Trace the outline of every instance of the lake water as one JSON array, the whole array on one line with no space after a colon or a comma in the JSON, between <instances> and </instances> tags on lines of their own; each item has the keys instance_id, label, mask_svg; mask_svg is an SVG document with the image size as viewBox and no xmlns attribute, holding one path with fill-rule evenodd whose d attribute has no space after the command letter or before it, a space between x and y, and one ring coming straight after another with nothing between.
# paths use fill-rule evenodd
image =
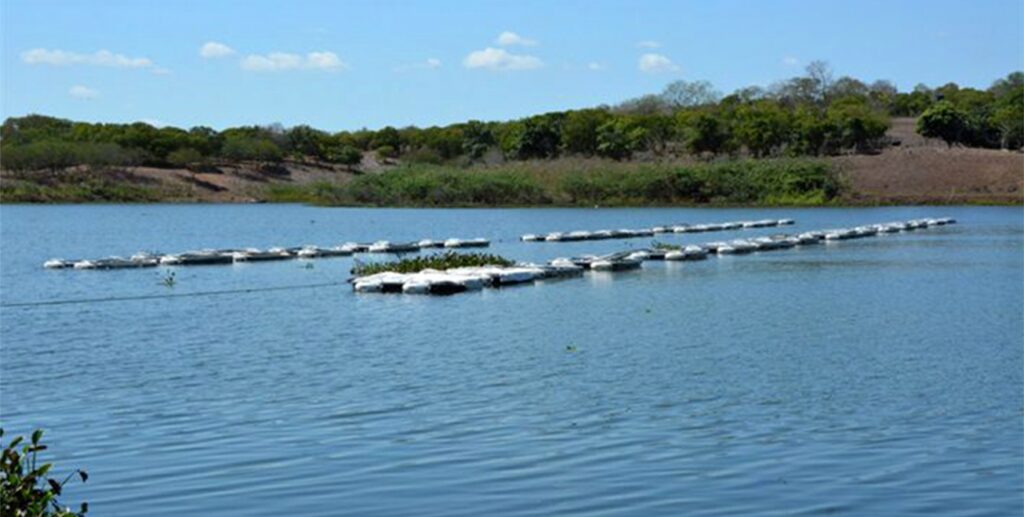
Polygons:
<instances>
[{"instance_id":1,"label":"lake water","mask_svg":"<svg viewBox=\"0 0 1024 517\"><path fill-rule=\"evenodd\" d=\"M89 483L71 486L69 503L87 499L95 515L541 515L892 514L1021 515L1024 478L1024 213L1020 208L938 207L859 209L603 209L463 210L334 209L284 205L222 206L0 206L0 412L8 433L44 428L60 473L77 466L90 471ZM170 252L209 247L330 245L351 241L486 237L495 241L489 251L525 261L647 245L650 239L566 243L519 243L520 233L786 217L797 219L790 232L929 216L955 216L957 225L825 245L688 263L645 263L642 270L441 297L354 294L345 284L190 297L162 295L339 283L347 278L352 258L320 259L309 269L297 261L179 269L173 289L160 284L167 269L108 271L43 270L46 258L91 258L149 250ZM658 239L680 244L778 232L771 229L667 236ZM153 295L151 299L12 307L18 303Z\"/></svg>"}]
</instances>

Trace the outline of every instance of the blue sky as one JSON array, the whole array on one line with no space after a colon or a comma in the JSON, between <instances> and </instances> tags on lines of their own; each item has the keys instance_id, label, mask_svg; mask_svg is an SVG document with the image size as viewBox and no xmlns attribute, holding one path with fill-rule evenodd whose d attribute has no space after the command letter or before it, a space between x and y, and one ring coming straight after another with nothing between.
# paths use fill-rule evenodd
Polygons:
<instances>
[{"instance_id":1,"label":"blue sky","mask_svg":"<svg viewBox=\"0 0 1024 517\"><path fill-rule=\"evenodd\" d=\"M935 86L951 81L980 88L1024 65L1024 9L1020 0L838 1L757 0L697 1L321 1L187 1L47 1L3 0L0 15L3 49L0 88L2 117L40 113L86 121L145 121L186 127L201 124L219 128L245 124L308 124L330 130L452 123L469 119L502 120L548 111L612 103L659 90L674 79L709 80L725 93L750 84L764 85L802 73L803 65L816 58L829 62L835 73L867 80L889 79L904 91L921 82Z\"/></svg>"}]
</instances>

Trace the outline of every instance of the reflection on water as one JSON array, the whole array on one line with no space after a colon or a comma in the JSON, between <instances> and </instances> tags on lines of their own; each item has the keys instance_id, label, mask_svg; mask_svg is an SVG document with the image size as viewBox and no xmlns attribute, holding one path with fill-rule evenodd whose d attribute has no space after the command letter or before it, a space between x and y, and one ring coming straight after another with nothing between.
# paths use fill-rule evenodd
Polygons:
<instances>
[{"instance_id":1,"label":"reflection on water","mask_svg":"<svg viewBox=\"0 0 1024 517\"><path fill-rule=\"evenodd\" d=\"M203 248L313 244L481 235L494 241L489 251L525 261L649 245L648 240L523 244L517 235L538 231L650 226L666 221L708 222L790 216L798 221L791 231L948 215L961 221L956 226L806 248L682 263L645 263L642 270L445 297L355 295L345 286L133 301L0 309L2 426L17 433L44 426L59 466L88 468L91 481L72 490L102 515L426 514L441 515L592 513L651 515L766 513L945 514L1018 514L1022 513L1022 354L1024 283L1022 211L1006 208L511 210L368 210L273 206L150 206L1 207L0 299L4 302L190 293L337 282L347 278L352 258L319 259L310 270L295 262L178 269L173 289L160 284L166 269L125 271L44 271L43 260ZM719 235L676 234L657 239L677 244L719 239ZM763 235L780 231L772 228L719 234Z\"/></svg>"}]
</instances>

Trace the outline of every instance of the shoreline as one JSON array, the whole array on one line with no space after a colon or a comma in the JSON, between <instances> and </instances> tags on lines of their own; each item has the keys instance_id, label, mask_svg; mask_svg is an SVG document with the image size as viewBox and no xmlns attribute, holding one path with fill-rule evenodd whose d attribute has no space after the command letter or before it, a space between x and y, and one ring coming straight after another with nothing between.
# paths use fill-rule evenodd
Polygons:
<instances>
[{"instance_id":1,"label":"shoreline","mask_svg":"<svg viewBox=\"0 0 1024 517\"><path fill-rule=\"evenodd\" d=\"M124 203L212 204L306 203L318 206L486 208L684 207L857 207L914 205L1024 206L1024 153L963 148L949 148L923 145L888 149L878 154L807 158L740 159L706 162L679 160L645 161L616 161L567 158L475 166L398 164L386 169L356 173L299 162L281 162L283 173L262 174L259 163L239 162L219 165L214 172L138 167L98 170L79 167L62 170L22 173L0 172L0 204L97 204Z\"/></svg>"},{"instance_id":2,"label":"shoreline","mask_svg":"<svg viewBox=\"0 0 1024 517\"><path fill-rule=\"evenodd\" d=\"M851 208L918 207L934 206L939 207L982 207L986 206L999 207L1024 207L1024 198L1011 201L983 199L979 200L939 200L935 199L905 200L892 199L886 200L865 200L861 202L838 201L820 204L730 204L726 203L688 204L629 204L592 206L581 204L544 204L524 205L506 204L484 205L477 204L425 205L405 204L401 205L349 204L328 205L298 201L221 201L187 200L128 201L120 202L116 201L92 200L74 202L56 201L48 202L0 201L0 206L72 206L153 205L206 205L210 206L223 205L229 206L244 205L301 205L319 208L362 208L436 210L459 209L483 210L490 209L626 209L649 208L667 209L674 208L701 209L805 209L832 208L838 209Z\"/></svg>"}]
</instances>

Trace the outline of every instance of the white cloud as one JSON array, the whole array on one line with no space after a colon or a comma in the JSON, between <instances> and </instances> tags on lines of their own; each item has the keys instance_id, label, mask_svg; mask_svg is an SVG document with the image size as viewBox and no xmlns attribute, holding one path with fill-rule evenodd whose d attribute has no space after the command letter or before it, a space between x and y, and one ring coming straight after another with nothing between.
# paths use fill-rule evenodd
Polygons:
<instances>
[{"instance_id":1,"label":"white cloud","mask_svg":"<svg viewBox=\"0 0 1024 517\"><path fill-rule=\"evenodd\" d=\"M797 66L801 63L798 58L791 56L787 56L782 59L782 64L786 66L793 67Z\"/></svg>"},{"instance_id":2,"label":"white cloud","mask_svg":"<svg viewBox=\"0 0 1024 517\"><path fill-rule=\"evenodd\" d=\"M604 64L596 62L592 62L587 64L587 69L593 71L602 71L606 69L607 68Z\"/></svg>"},{"instance_id":3,"label":"white cloud","mask_svg":"<svg viewBox=\"0 0 1024 517\"><path fill-rule=\"evenodd\" d=\"M423 65L425 68L434 69L442 67L442 62L436 58L428 58Z\"/></svg>"},{"instance_id":4,"label":"white cloud","mask_svg":"<svg viewBox=\"0 0 1024 517\"><path fill-rule=\"evenodd\" d=\"M512 46L516 45L527 46L535 46L539 43L536 40L525 38L514 32L508 31L504 31L497 37L496 42L498 45L505 46Z\"/></svg>"},{"instance_id":5,"label":"white cloud","mask_svg":"<svg viewBox=\"0 0 1024 517\"><path fill-rule=\"evenodd\" d=\"M337 55L332 52L323 51L321 52L310 52L306 58L306 63L309 68L328 70L337 70L345 67L345 64L341 61Z\"/></svg>"},{"instance_id":6,"label":"white cloud","mask_svg":"<svg viewBox=\"0 0 1024 517\"><path fill-rule=\"evenodd\" d=\"M166 127L168 124L160 120L156 119L146 118L140 119L140 121L156 128Z\"/></svg>"},{"instance_id":7,"label":"white cloud","mask_svg":"<svg viewBox=\"0 0 1024 517\"><path fill-rule=\"evenodd\" d=\"M90 100L99 97L99 93L97 90L80 85L75 85L70 88L68 93L72 97L77 99Z\"/></svg>"},{"instance_id":8,"label":"white cloud","mask_svg":"<svg viewBox=\"0 0 1024 517\"><path fill-rule=\"evenodd\" d=\"M651 40L644 40L636 43L636 47L641 48L653 49L662 47L659 42Z\"/></svg>"},{"instance_id":9,"label":"white cloud","mask_svg":"<svg viewBox=\"0 0 1024 517\"><path fill-rule=\"evenodd\" d=\"M56 66L79 65L86 65L125 68L150 68L155 65L150 59L139 57L134 58L119 54L113 53L107 50L101 50L91 54L85 54L55 49L53 50L38 48L21 53L21 59L28 64L42 64Z\"/></svg>"},{"instance_id":10,"label":"white cloud","mask_svg":"<svg viewBox=\"0 0 1024 517\"><path fill-rule=\"evenodd\" d=\"M638 62L638 69L643 72L648 73L652 73L675 72L680 70L681 68L664 55L653 53L649 53L641 56Z\"/></svg>"},{"instance_id":11,"label":"white cloud","mask_svg":"<svg viewBox=\"0 0 1024 517\"><path fill-rule=\"evenodd\" d=\"M236 53L234 49L222 43L210 41L202 45L199 50L199 55L204 58L209 59L222 58L230 56Z\"/></svg>"},{"instance_id":12,"label":"white cloud","mask_svg":"<svg viewBox=\"0 0 1024 517\"><path fill-rule=\"evenodd\" d=\"M538 57L527 55L521 55L510 53L503 49L488 47L484 49L472 52L465 57L463 64L466 68L475 69L479 68L495 71L507 71L526 70L539 68L543 66L543 62Z\"/></svg>"},{"instance_id":13,"label":"white cloud","mask_svg":"<svg viewBox=\"0 0 1024 517\"><path fill-rule=\"evenodd\" d=\"M265 55L249 55L242 60L240 66L246 70L258 72L268 72L303 69L311 69L335 71L344 69L348 67L334 52L320 51L308 53L304 56L298 54L275 52Z\"/></svg>"}]
</instances>

